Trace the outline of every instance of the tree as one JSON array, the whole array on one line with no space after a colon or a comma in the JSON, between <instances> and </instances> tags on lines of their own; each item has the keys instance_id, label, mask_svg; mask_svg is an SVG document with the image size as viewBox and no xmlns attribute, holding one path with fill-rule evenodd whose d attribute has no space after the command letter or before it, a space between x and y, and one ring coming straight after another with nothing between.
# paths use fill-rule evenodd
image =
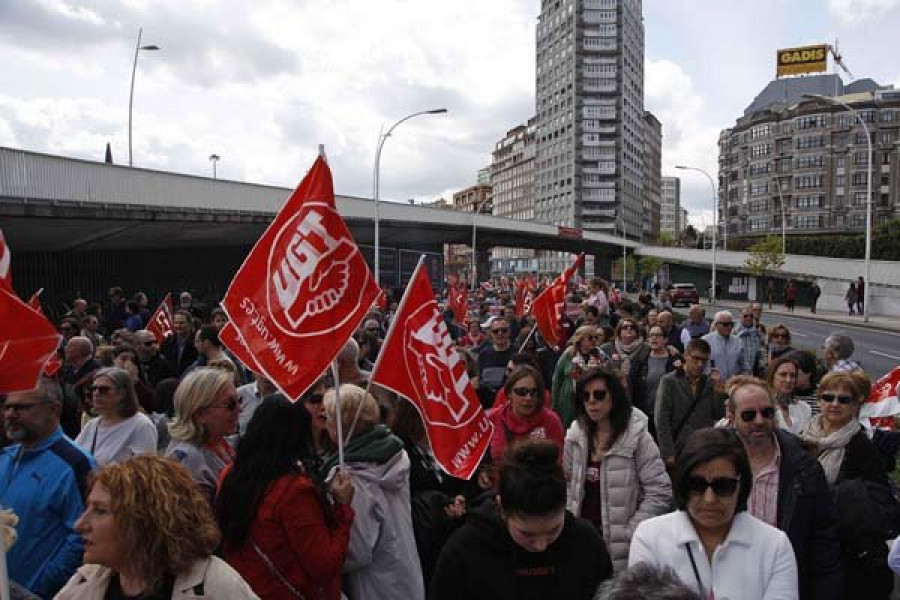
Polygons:
<instances>
[{"instance_id":1,"label":"tree","mask_svg":"<svg viewBox=\"0 0 900 600\"><path fill-rule=\"evenodd\" d=\"M698 233L694 227L689 224L685 228L681 234L681 246L691 248L695 247L698 239Z\"/></svg>"},{"instance_id":2,"label":"tree","mask_svg":"<svg viewBox=\"0 0 900 600\"><path fill-rule=\"evenodd\" d=\"M782 251L781 240L778 236L770 235L764 239L752 245L749 249L750 256L745 262L745 267L754 275L758 277L763 277L777 272L785 263L785 256Z\"/></svg>"},{"instance_id":3,"label":"tree","mask_svg":"<svg viewBox=\"0 0 900 600\"><path fill-rule=\"evenodd\" d=\"M627 270L626 274L629 282L633 282L636 278L637 274L637 262L634 256L628 256L627 265ZM612 277L614 281L619 282L622 280L622 258L620 257L614 261L612 269Z\"/></svg>"},{"instance_id":4,"label":"tree","mask_svg":"<svg viewBox=\"0 0 900 600\"><path fill-rule=\"evenodd\" d=\"M676 245L676 242L671 231L665 230L667 231L661 231L657 241L657 245L665 247L671 247Z\"/></svg>"},{"instance_id":5,"label":"tree","mask_svg":"<svg viewBox=\"0 0 900 600\"><path fill-rule=\"evenodd\" d=\"M646 256L640 257L640 272L643 277L655 277L663 263L662 259L656 257Z\"/></svg>"}]
</instances>

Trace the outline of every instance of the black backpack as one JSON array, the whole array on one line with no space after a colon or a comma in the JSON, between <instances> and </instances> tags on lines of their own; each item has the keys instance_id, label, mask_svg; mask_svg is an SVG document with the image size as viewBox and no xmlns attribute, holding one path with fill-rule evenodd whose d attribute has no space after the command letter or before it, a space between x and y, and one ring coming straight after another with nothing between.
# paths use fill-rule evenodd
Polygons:
<instances>
[{"instance_id":1,"label":"black backpack","mask_svg":"<svg viewBox=\"0 0 900 600\"><path fill-rule=\"evenodd\" d=\"M888 552L887 541L900 535L900 504L889 485L861 479L852 479L839 482L835 490L835 500L840 514L840 535L844 551L857 559L862 565L873 568L885 566Z\"/></svg>"}]
</instances>

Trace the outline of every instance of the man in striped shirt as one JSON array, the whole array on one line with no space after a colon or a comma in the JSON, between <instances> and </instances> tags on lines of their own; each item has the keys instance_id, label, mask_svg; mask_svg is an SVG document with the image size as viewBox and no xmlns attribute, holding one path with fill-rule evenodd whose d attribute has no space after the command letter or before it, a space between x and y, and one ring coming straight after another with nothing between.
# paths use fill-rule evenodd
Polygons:
<instances>
[{"instance_id":1,"label":"man in striped shirt","mask_svg":"<svg viewBox=\"0 0 900 600\"><path fill-rule=\"evenodd\" d=\"M727 415L746 449L753 475L753 485L748 501L748 512L763 521L784 531L791 541L797 561L800 599L839 599L841 592L841 563L837 513L821 465L802 448L798 437L775 427L775 403L771 392L764 381L748 376L738 376L730 382Z\"/></svg>"}]
</instances>

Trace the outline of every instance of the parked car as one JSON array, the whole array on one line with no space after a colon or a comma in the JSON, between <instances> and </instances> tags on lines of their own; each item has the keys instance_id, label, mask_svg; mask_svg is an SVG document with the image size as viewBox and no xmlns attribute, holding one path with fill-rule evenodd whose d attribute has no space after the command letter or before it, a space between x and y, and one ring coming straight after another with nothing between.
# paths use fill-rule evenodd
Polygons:
<instances>
[{"instance_id":1,"label":"parked car","mask_svg":"<svg viewBox=\"0 0 900 600\"><path fill-rule=\"evenodd\" d=\"M674 283L670 292L671 301L673 307L682 304L686 306L699 303L699 294L694 284L690 283Z\"/></svg>"}]
</instances>

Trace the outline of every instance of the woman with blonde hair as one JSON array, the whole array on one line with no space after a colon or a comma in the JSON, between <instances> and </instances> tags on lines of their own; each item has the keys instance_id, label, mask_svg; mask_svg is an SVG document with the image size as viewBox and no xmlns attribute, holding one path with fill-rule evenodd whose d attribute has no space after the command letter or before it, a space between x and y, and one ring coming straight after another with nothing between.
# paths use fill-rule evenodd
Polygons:
<instances>
[{"instance_id":1,"label":"woman with blonde hair","mask_svg":"<svg viewBox=\"0 0 900 600\"><path fill-rule=\"evenodd\" d=\"M258 598L242 578L223 561L213 555L220 538L210 507L186 470L168 459L152 456L139 456L121 463L109 464L91 477L85 511L75 524L75 530L85 541L84 563L55 598L59 600L102 600L106 598L123 598L244 600Z\"/></svg>"},{"instance_id":2,"label":"woman with blonde hair","mask_svg":"<svg viewBox=\"0 0 900 600\"><path fill-rule=\"evenodd\" d=\"M236 432L240 410L240 404L232 373L220 368L202 367L189 372L177 387L175 394L175 418L169 430L172 441L165 454L186 467L208 498L212 503L219 475L223 468L233 460L234 451L227 438Z\"/></svg>"},{"instance_id":3,"label":"woman with blonde hair","mask_svg":"<svg viewBox=\"0 0 900 600\"><path fill-rule=\"evenodd\" d=\"M597 347L598 338L596 326L586 325L577 329L557 362L552 381L552 408L559 416L564 429L568 428L575 418L575 381L589 368L602 366L601 352Z\"/></svg>"},{"instance_id":4,"label":"woman with blonde hair","mask_svg":"<svg viewBox=\"0 0 900 600\"><path fill-rule=\"evenodd\" d=\"M412 525L409 476L410 462L401 440L380 422L380 410L375 398L364 390L352 384L344 384L337 390L329 388L324 398L328 434L334 443L338 444L337 419L341 419L343 436L349 437L344 450L345 469L350 473L354 488L351 506L355 515L343 571L345 578L345 592L351 599L382 600L404 599L423 600L425 596L422 574ZM324 472L329 473L338 466L338 454L332 454L325 459Z\"/></svg>"},{"instance_id":5,"label":"woman with blonde hair","mask_svg":"<svg viewBox=\"0 0 900 600\"><path fill-rule=\"evenodd\" d=\"M122 368L108 367L98 370L90 388L93 410L98 416L88 422L75 440L77 444L94 456L99 465L125 460L137 454L156 454L158 434L155 426L149 418L138 410L139 406L131 375Z\"/></svg>"}]
</instances>

